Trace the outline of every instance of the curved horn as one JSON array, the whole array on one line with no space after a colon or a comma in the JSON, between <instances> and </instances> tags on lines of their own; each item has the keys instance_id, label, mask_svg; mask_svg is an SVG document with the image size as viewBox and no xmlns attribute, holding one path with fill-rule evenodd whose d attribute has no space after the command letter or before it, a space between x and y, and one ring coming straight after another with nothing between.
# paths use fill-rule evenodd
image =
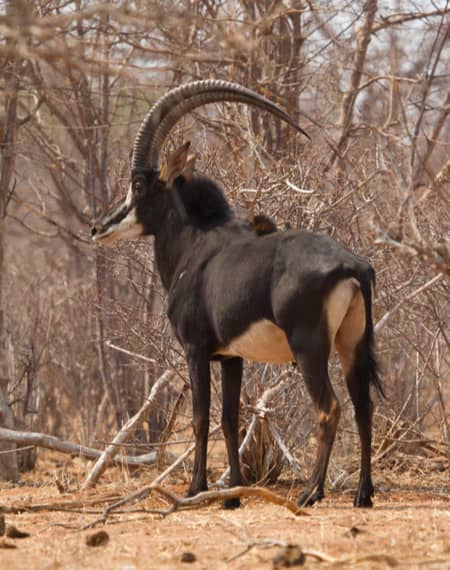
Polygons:
<instances>
[{"instance_id":1,"label":"curved horn","mask_svg":"<svg viewBox=\"0 0 450 570\"><path fill-rule=\"evenodd\" d=\"M159 151L172 128L181 117L193 109L206 104L216 102L231 102L244 103L259 107L270 112L292 126L307 137L310 138L308 134L294 122L292 118L282 109L277 105L263 96L247 88L231 82L220 80L204 80L186 84L172 90L155 103L143 121L136 137L133 154L132 171L147 167L157 169ZM150 153L150 165L146 165L146 158Z\"/></svg>"}]
</instances>

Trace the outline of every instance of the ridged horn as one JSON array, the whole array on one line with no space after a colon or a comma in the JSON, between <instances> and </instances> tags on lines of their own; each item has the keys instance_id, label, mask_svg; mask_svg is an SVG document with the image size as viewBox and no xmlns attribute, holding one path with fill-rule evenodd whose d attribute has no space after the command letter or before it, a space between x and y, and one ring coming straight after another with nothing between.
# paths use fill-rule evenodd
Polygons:
<instances>
[{"instance_id":1,"label":"ridged horn","mask_svg":"<svg viewBox=\"0 0 450 570\"><path fill-rule=\"evenodd\" d=\"M132 164L132 171L147 168L158 169L158 159L160 150L171 129L183 116L197 107L216 102L230 102L243 103L261 108L268 111L289 124L310 139L309 135L280 107L265 97L253 91L238 84L222 80L203 80L185 84L168 92L155 103L143 121L137 134L134 146ZM150 157L150 164L147 164L147 157Z\"/></svg>"}]
</instances>

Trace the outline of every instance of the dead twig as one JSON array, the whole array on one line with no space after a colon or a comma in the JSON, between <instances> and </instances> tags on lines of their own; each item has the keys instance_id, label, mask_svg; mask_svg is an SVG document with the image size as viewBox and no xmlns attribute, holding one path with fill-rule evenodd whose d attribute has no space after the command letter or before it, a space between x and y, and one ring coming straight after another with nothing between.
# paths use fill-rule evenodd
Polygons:
<instances>
[{"instance_id":1,"label":"dead twig","mask_svg":"<svg viewBox=\"0 0 450 570\"><path fill-rule=\"evenodd\" d=\"M89 473L82 487L84 490L94 486L102 474L118 452L120 448L120 444L126 441L137 427L142 423L154 405L160 391L174 376L174 372L170 370L166 370L162 376L156 381L143 405L137 413L129 420L124 425L113 440L112 444L107 447Z\"/></svg>"},{"instance_id":2,"label":"dead twig","mask_svg":"<svg viewBox=\"0 0 450 570\"><path fill-rule=\"evenodd\" d=\"M114 344L109 340L105 340L105 344L107 347L122 353L152 364L156 363L157 361L155 359L146 357L146 356L133 352L118 346Z\"/></svg>"},{"instance_id":3,"label":"dead twig","mask_svg":"<svg viewBox=\"0 0 450 570\"><path fill-rule=\"evenodd\" d=\"M163 518L175 512L182 510L190 510L199 508L215 502L222 502L231 498L259 497L266 501L279 506L283 506L297 516L310 516L305 510L299 508L295 503L268 490L262 487L235 487L227 489L208 491L203 492L191 497L181 497L169 490L164 488L158 484L152 483L152 484L105 507L102 516L91 522L82 526L80 530L84 530L95 527L96 525L105 523L108 517L112 514L117 514L125 512L117 510L126 505L133 505L144 500L151 494L155 492L161 495L171 503L170 507L166 509L154 509L147 511L159 515Z\"/></svg>"},{"instance_id":4,"label":"dead twig","mask_svg":"<svg viewBox=\"0 0 450 570\"><path fill-rule=\"evenodd\" d=\"M423 285L402 299L391 309L375 324L374 329L375 333L378 333L385 325L393 315L405 302L410 300L429 288L439 281L443 277L443 273L439 273Z\"/></svg>"},{"instance_id":5,"label":"dead twig","mask_svg":"<svg viewBox=\"0 0 450 570\"><path fill-rule=\"evenodd\" d=\"M316 561L349 567L367 561L380 562L384 562L390 567L397 566L398 562L394 557L384 554L377 553L343 558L336 558L322 551L314 549L303 549L299 545L293 544L280 540L263 538L261 539L254 539L247 528L236 521L229 519L226 520L237 530L232 530L228 527L223 527L228 531L237 536L240 540L244 539L246 543L245 547L237 553L226 559L228 563L244 555L254 548L266 549L276 547L281 547L280 551L273 560L273 564L274 568L281 568L299 565L303 565L308 557L315 559Z\"/></svg>"},{"instance_id":6,"label":"dead twig","mask_svg":"<svg viewBox=\"0 0 450 570\"><path fill-rule=\"evenodd\" d=\"M282 452L292 470L299 475L302 475L302 470L298 462L290 452L283 439L278 429L269 418L266 418L266 424L272 436Z\"/></svg>"},{"instance_id":7,"label":"dead twig","mask_svg":"<svg viewBox=\"0 0 450 570\"><path fill-rule=\"evenodd\" d=\"M166 449L169 444L169 439L174 430L175 424L179 413L185 401L187 393L189 389L189 385L185 383L178 395L177 399L174 406L170 417L166 427L165 428L159 439L160 446L158 450L158 458L156 466L158 470L161 466L166 453Z\"/></svg>"},{"instance_id":8,"label":"dead twig","mask_svg":"<svg viewBox=\"0 0 450 570\"><path fill-rule=\"evenodd\" d=\"M152 488L160 483L194 451L195 447L195 443L187 448L185 452L178 457L165 471L155 478L151 485L120 499L111 505L105 507L102 516L91 523L90 523L81 528L83 529L91 528L100 523L104 523L109 515L115 510L127 504L135 504L145 499L151 492ZM210 435L212 435L218 431L220 426L216 426L211 430Z\"/></svg>"},{"instance_id":9,"label":"dead twig","mask_svg":"<svg viewBox=\"0 0 450 570\"><path fill-rule=\"evenodd\" d=\"M279 506L283 506L297 516L310 516L305 510L301 509L293 502L272 492L265 488L261 487L235 487L227 489L208 491L203 492L191 497L182 498L156 484L152 489L159 493L172 502L172 506L168 509L160 512L163 517L179 510L193 509L216 502L233 498L258 497L266 501Z\"/></svg>"}]
</instances>

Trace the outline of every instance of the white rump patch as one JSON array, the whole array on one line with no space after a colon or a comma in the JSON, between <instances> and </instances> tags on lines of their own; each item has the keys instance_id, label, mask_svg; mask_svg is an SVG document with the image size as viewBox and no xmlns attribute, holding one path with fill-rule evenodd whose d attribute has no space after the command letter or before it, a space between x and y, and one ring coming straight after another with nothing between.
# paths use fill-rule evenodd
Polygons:
<instances>
[{"instance_id":1,"label":"white rump patch","mask_svg":"<svg viewBox=\"0 0 450 570\"><path fill-rule=\"evenodd\" d=\"M292 362L294 358L288 343L287 338L283 330L267 319L263 319L254 323L241 335L230 342L228 346L222 347L217 350L216 354L224 356L238 356L248 360L260 362L269 362L278 364Z\"/></svg>"},{"instance_id":2,"label":"white rump patch","mask_svg":"<svg viewBox=\"0 0 450 570\"><path fill-rule=\"evenodd\" d=\"M326 304L326 311L332 352L336 347L338 352L345 372L349 372L354 360L354 351L364 334L366 323L366 318L364 300L358 281L352 277L337 284L327 299Z\"/></svg>"},{"instance_id":3,"label":"white rump patch","mask_svg":"<svg viewBox=\"0 0 450 570\"><path fill-rule=\"evenodd\" d=\"M348 278L338 283L331 292L325 302L325 307L331 344L333 345L336 334L344 320L344 319L348 312L357 293L360 293L360 287L358 281L353 278ZM365 315L360 315L364 318Z\"/></svg>"}]
</instances>

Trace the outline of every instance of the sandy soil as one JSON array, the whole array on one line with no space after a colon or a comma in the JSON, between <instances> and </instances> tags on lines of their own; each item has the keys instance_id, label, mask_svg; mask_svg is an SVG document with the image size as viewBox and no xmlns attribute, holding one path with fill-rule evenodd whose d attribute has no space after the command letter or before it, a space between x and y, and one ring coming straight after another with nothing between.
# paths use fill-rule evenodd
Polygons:
<instances>
[{"instance_id":1,"label":"sandy soil","mask_svg":"<svg viewBox=\"0 0 450 570\"><path fill-rule=\"evenodd\" d=\"M311 556L306 557L306 568L332 567L349 568L417 568L450 569L450 498L447 485L430 489L416 487L377 494L375 508L368 510L353 509L350 494L330 494L321 504L309 510L310 516L296 517L285 508L265 503L259 499L245 499L243 508L233 511L226 511L215 505L192 511L177 512L163 519L156 515L145 513L135 513L117 516L105 525L92 530L77 530L97 516L86 512L74 513L45 511L37 513L5 514L6 523L32 535L26 539L3 538L0 553L0 570L34 569L47 570L65 569L127 570L184 568L201 569L261 569L273 567L273 559L283 550L280 545L263 548L262 541L297 544L305 551L313 550L341 562L321 562ZM6 506L47 503L75 502L87 497L77 493L61 495L53 484L41 487L2 488L0 505ZM111 483L100 485L90 497L110 494L123 495L144 485L143 481L125 484ZM86 539L101 528L108 533L109 542L95 548L86 544ZM166 508L162 500L152 496L138 507ZM300 490L278 487L276 493L294 498ZM187 551L196 557L191 563L181 561ZM172 491L183 493L187 486L171 486ZM14 544L14 549L4 548Z\"/></svg>"}]
</instances>

